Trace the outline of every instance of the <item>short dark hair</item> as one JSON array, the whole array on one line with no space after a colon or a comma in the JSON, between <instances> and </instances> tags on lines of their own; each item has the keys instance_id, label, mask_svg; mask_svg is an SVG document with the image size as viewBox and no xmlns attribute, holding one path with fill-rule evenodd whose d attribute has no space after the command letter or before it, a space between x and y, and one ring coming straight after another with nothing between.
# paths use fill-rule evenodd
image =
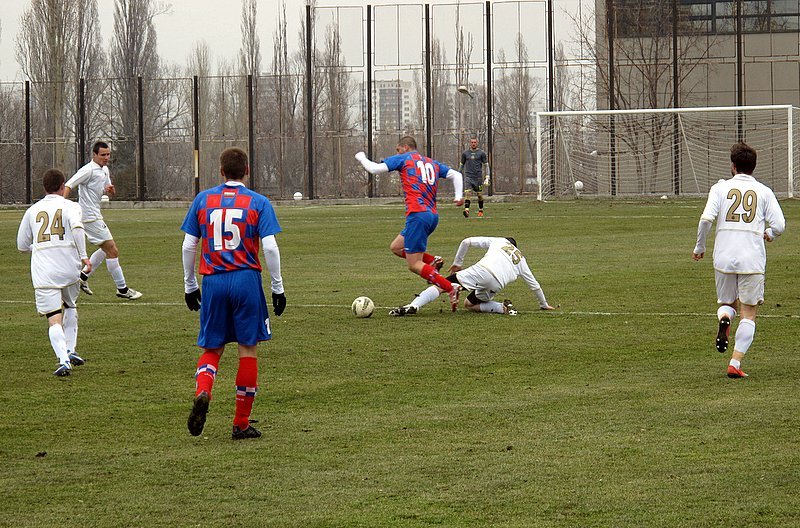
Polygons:
<instances>
[{"instance_id":1,"label":"short dark hair","mask_svg":"<svg viewBox=\"0 0 800 528\"><path fill-rule=\"evenodd\" d=\"M510 243L516 247L518 247L517 244L516 240L512 237L505 237Z\"/></svg>"},{"instance_id":2,"label":"short dark hair","mask_svg":"<svg viewBox=\"0 0 800 528\"><path fill-rule=\"evenodd\" d=\"M42 179L43 187L47 193L54 193L58 191L65 182L65 176L63 172L55 168L51 168L44 172Z\"/></svg>"},{"instance_id":3,"label":"short dark hair","mask_svg":"<svg viewBox=\"0 0 800 528\"><path fill-rule=\"evenodd\" d=\"M734 166L737 172L749 175L752 175L756 166L757 160L757 154L755 150L745 143L741 142L733 145L731 148L731 152L730 159Z\"/></svg>"},{"instance_id":4,"label":"short dark hair","mask_svg":"<svg viewBox=\"0 0 800 528\"><path fill-rule=\"evenodd\" d=\"M102 148L109 149L109 144L103 141L96 141L92 147L92 151L94 154L98 154L100 149Z\"/></svg>"},{"instance_id":5,"label":"short dark hair","mask_svg":"<svg viewBox=\"0 0 800 528\"><path fill-rule=\"evenodd\" d=\"M404 136L398 141L398 145L406 146L414 150L417 150L417 144L414 138L410 136Z\"/></svg>"},{"instance_id":6,"label":"short dark hair","mask_svg":"<svg viewBox=\"0 0 800 528\"><path fill-rule=\"evenodd\" d=\"M244 178L246 174L246 170L249 164L247 154L243 149L236 147L231 147L223 151L220 156L220 167L225 177L234 180L240 180Z\"/></svg>"}]
</instances>

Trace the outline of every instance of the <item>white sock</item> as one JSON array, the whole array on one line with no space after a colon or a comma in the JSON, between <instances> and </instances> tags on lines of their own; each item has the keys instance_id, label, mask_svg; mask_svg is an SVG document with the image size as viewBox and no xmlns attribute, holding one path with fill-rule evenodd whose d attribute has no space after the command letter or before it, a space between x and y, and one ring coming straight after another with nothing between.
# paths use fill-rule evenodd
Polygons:
<instances>
[{"instance_id":1,"label":"white sock","mask_svg":"<svg viewBox=\"0 0 800 528\"><path fill-rule=\"evenodd\" d=\"M66 347L66 340L64 330L61 324L56 324L49 327L49 336L52 347L59 361L59 363L64 364L68 362L68 355Z\"/></svg>"},{"instance_id":2,"label":"white sock","mask_svg":"<svg viewBox=\"0 0 800 528\"><path fill-rule=\"evenodd\" d=\"M427 304L436 300L440 296L440 292L436 286L431 286L425 290L418 295L409 305L413 306L418 309Z\"/></svg>"},{"instance_id":3,"label":"white sock","mask_svg":"<svg viewBox=\"0 0 800 528\"><path fill-rule=\"evenodd\" d=\"M126 288L126 283L121 266L120 266L118 258L106 258L106 266L114 281L118 290L122 290Z\"/></svg>"},{"instance_id":4,"label":"white sock","mask_svg":"<svg viewBox=\"0 0 800 528\"><path fill-rule=\"evenodd\" d=\"M733 368L739 369L741 364L739 360L731 359L729 363L729 365L735 367Z\"/></svg>"},{"instance_id":5,"label":"white sock","mask_svg":"<svg viewBox=\"0 0 800 528\"><path fill-rule=\"evenodd\" d=\"M486 313L497 313L501 314L505 313L504 307L502 303L495 301L488 301L486 302L482 302L479 306L481 312Z\"/></svg>"},{"instance_id":6,"label":"white sock","mask_svg":"<svg viewBox=\"0 0 800 528\"><path fill-rule=\"evenodd\" d=\"M90 255L90 260L92 267L92 271L86 275L90 276L96 271L106 258L106 253L102 249L98 249Z\"/></svg>"},{"instance_id":7,"label":"white sock","mask_svg":"<svg viewBox=\"0 0 800 528\"><path fill-rule=\"evenodd\" d=\"M746 353L753 342L756 326L754 321L747 319L741 319L736 332L734 341L735 345L734 350L737 352Z\"/></svg>"},{"instance_id":8,"label":"white sock","mask_svg":"<svg viewBox=\"0 0 800 528\"><path fill-rule=\"evenodd\" d=\"M721 320L723 316L727 316L732 322L735 318L736 314L736 310L732 307L728 305L723 305L718 308L717 314L718 320Z\"/></svg>"},{"instance_id":9,"label":"white sock","mask_svg":"<svg viewBox=\"0 0 800 528\"><path fill-rule=\"evenodd\" d=\"M63 329L66 341L66 348L68 353L75 353L78 331L78 316L76 308L66 308L63 313Z\"/></svg>"}]
</instances>

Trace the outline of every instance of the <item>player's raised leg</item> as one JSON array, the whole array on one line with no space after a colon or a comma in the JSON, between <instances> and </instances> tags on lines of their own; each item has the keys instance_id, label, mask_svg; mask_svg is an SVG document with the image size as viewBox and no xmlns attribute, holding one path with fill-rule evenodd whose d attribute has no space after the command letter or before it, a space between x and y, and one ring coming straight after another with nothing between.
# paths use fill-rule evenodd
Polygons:
<instances>
[{"instance_id":1,"label":"player's raised leg","mask_svg":"<svg viewBox=\"0 0 800 528\"><path fill-rule=\"evenodd\" d=\"M187 423L190 434L197 436L201 434L203 430L217 372L222 353L224 348L217 348L215 349L205 349L198 361L195 377L196 381L196 386L195 397L193 404Z\"/></svg>"},{"instance_id":2,"label":"player's raised leg","mask_svg":"<svg viewBox=\"0 0 800 528\"><path fill-rule=\"evenodd\" d=\"M729 335L731 326L736 316L736 311L734 307L730 305L723 305L718 308L717 314L718 320L718 331L716 339L716 348L719 353L723 353L727 351L729 340Z\"/></svg>"}]
</instances>

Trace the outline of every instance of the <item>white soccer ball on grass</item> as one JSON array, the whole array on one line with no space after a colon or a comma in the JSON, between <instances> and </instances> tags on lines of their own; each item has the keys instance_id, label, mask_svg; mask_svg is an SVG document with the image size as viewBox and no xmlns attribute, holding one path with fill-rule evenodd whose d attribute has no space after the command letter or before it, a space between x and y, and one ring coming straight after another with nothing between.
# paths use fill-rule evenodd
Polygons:
<instances>
[{"instance_id":1,"label":"white soccer ball on grass","mask_svg":"<svg viewBox=\"0 0 800 528\"><path fill-rule=\"evenodd\" d=\"M364 296L360 296L353 301L351 308L352 312L356 317L363 318L367 318L371 316L374 311L375 306L372 300L368 297Z\"/></svg>"},{"instance_id":2,"label":"white soccer ball on grass","mask_svg":"<svg viewBox=\"0 0 800 528\"><path fill-rule=\"evenodd\" d=\"M583 190L584 186L583 182L579 180L577 181L575 181L574 186L576 191L579 192Z\"/></svg>"},{"instance_id":3,"label":"white soccer ball on grass","mask_svg":"<svg viewBox=\"0 0 800 528\"><path fill-rule=\"evenodd\" d=\"M304 195L300 192L295 192L293 196L293 199L297 201L298 201L302 200L303 196Z\"/></svg>"}]
</instances>

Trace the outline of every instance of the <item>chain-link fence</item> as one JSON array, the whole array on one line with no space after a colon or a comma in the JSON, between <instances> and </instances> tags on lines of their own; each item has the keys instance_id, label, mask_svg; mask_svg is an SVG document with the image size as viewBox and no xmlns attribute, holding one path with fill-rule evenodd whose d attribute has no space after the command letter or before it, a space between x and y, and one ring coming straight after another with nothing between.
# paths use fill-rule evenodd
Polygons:
<instances>
[{"instance_id":1,"label":"chain-link fence","mask_svg":"<svg viewBox=\"0 0 800 528\"><path fill-rule=\"evenodd\" d=\"M718 11L719 3L688 0L667 3L648 0L559 0L510 0L361 6L306 6L305 21L285 33L301 35L296 46L275 45L269 71L256 75L187 76L171 78L100 78L63 82L0 83L0 203L25 203L42 195L39 178L44 169L55 166L69 174L89 160L92 143L98 139L112 143L111 172L120 198L132 200L183 200L219 182L218 156L226 146L244 147L251 156L251 187L276 199L287 199L298 191L308 198L396 197L401 192L396 174L368 176L352 156L361 149L374 161L390 156L400 136L413 135L423 152L456 168L472 136L488 154L493 176L490 193L538 193L535 115L540 111L645 108L747 104L800 104L800 2L767 3L766 10L751 11L744 0L724 4L741 8Z\"/></svg>"}]
</instances>

